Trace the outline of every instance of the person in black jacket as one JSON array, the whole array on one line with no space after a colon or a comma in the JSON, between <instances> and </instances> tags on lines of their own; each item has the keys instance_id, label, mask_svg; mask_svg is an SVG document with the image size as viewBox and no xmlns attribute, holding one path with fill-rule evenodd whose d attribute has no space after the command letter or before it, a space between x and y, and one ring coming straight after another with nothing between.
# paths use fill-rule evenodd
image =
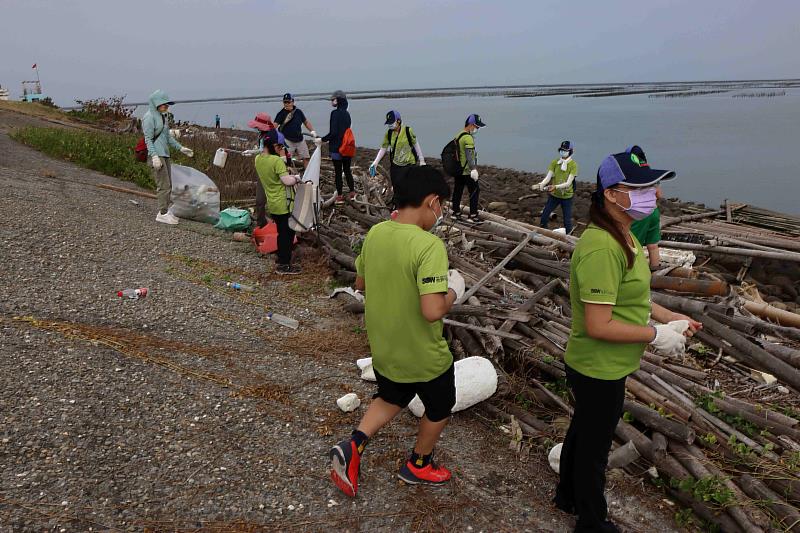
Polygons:
<instances>
[{"instance_id":1,"label":"person in black jacket","mask_svg":"<svg viewBox=\"0 0 800 533\"><path fill-rule=\"evenodd\" d=\"M335 175L335 182L337 193L336 204L344 204L342 174L346 178L349 191L349 199L354 199L356 195L351 168L351 158L341 156L338 151L346 130L351 127L351 118L347 109L349 105L344 91L338 90L331 95L331 105L335 108L330 115L330 122L329 133L323 137L321 141L329 143L329 153L334 165Z\"/></svg>"}]
</instances>

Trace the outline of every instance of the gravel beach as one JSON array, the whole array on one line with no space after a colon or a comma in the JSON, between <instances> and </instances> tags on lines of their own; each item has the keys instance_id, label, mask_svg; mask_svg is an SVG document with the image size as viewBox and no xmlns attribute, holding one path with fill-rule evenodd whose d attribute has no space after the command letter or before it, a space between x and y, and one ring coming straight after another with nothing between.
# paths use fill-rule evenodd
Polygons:
<instances>
[{"instance_id":1,"label":"gravel beach","mask_svg":"<svg viewBox=\"0 0 800 533\"><path fill-rule=\"evenodd\" d=\"M394 475L412 443L417 420L407 411L370 442L362 468L361 491L356 499L345 498L328 479L327 450L359 421L374 385L359 380L354 361L370 352L361 320L344 312L339 301L326 298L332 286L326 263L311 246L300 247L304 274L286 279L272 274L273 261L211 226L185 221L174 227L154 223L157 201L95 187L104 183L134 189L134 185L50 158L8 139L10 127L54 124L0 109L0 209L4 214L0 232L0 352L0 531L199 531L570 531L575 521L550 505L556 478L546 463L546 450L534 448L524 459L511 450L499 424L476 408L455 415L438 449L439 460L454 470L454 482L438 490L405 486ZM673 509L639 480L616 472L608 478L611 515L625 531L674 531ZM347 392L356 392L364 403L353 413L340 413L334 401ZM296 332L267 320L270 309L301 321ZM149 295L138 301L118 299L117 290L147 286ZM253 293L235 292L223 286L227 279L257 286Z\"/></svg>"}]
</instances>

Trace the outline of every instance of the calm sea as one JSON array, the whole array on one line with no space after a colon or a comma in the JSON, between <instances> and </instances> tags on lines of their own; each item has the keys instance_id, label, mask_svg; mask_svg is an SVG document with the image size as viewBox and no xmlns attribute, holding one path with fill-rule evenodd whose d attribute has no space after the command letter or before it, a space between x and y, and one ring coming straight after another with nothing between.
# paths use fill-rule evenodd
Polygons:
<instances>
[{"instance_id":1,"label":"calm sea","mask_svg":"<svg viewBox=\"0 0 800 533\"><path fill-rule=\"evenodd\" d=\"M469 96L390 98L350 100L350 109L358 145L377 148L385 131L384 116L389 109L397 109L418 134L424 154L438 157L444 144L460 129L467 114L479 113L487 125L476 137L480 163L541 172L557 154L557 147L564 138L576 143L575 158L580 166L580 179L594 182L597 167L603 157L635 143L644 148L653 167L677 170L678 178L664 186L666 195L717 207L725 198L787 213L800 214L800 88L785 88L785 95L763 98L735 98L731 96L745 91L678 98L651 98L646 95L632 95L601 98L577 98L570 95L527 98L512 98L501 96ZM179 104L173 108L176 118L211 126L215 113L219 113L224 127L246 127L246 123L256 112L265 111L274 116L281 107L280 101ZM298 98L297 105L302 108L320 135L327 133L330 108L328 100L303 100Z\"/></svg>"}]
</instances>

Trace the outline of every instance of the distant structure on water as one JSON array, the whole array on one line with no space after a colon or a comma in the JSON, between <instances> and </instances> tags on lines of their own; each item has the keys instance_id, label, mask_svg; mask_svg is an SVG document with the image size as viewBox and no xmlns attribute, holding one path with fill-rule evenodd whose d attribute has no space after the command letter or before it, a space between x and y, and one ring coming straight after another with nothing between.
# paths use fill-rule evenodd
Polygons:
<instances>
[{"instance_id":1,"label":"distant structure on water","mask_svg":"<svg viewBox=\"0 0 800 533\"><path fill-rule=\"evenodd\" d=\"M0 101L8 101L9 99L9 94L8 90L0 86Z\"/></svg>"}]
</instances>

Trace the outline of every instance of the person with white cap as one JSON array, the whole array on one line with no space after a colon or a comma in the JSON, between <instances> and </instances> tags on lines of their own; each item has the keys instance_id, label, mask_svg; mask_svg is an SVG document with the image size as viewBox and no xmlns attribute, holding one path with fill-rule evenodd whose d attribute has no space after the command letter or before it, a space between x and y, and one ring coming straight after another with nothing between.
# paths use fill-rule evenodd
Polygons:
<instances>
[{"instance_id":1,"label":"person with white cap","mask_svg":"<svg viewBox=\"0 0 800 533\"><path fill-rule=\"evenodd\" d=\"M293 95L287 92L282 96L283 107L276 115L274 120L277 125L277 130L284 135L286 142L287 150L290 155L295 155L303 160L303 168L307 167L310 157L308 146L303 138L302 131L302 125L307 128L315 142L321 144L321 140L317 141L317 135L312 125L300 108L296 107Z\"/></svg>"},{"instance_id":2,"label":"person with white cap","mask_svg":"<svg viewBox=\"0 0 800 533\"><path fill-rule=\"evenodd\" d=\"M540 216L540 224L541 228L547 228L550 215L556 207L561 206L564 220L564 228L568 234L572 232L572 206L575 187L574 182L578 174L578 163L573 159L574 145L570 140L566 140L561 143L559 150L560 158L553 159L548 168L548 173L541 182L532 186L532 190L547 190L548 198Z\"/></svg>"},{"instance_id":3,"label":"person with white cap","mask_svg":"<svg viewBox=\"0 0 800 533\"><path fill-rule=\"evenodd\" d=\"M399 112L391 109L386 115L385 125L390 126L383 138L381 146L375 159L369 168L370 176L376 176L376 167L388 151L390 162L390 178L394 189L398 180L402 178L408 170L417 164L422 166L426 165L422 151L416 135L411 127L407 125L403 127L402 119Z\"/></svg>"},{"instance_id":4,"label":"person with white cap","mask_svg":"<svg viewBox=\"0 0 800 533\"><path fill-rule=\"evenodd\" d=\"M631 223L650 214L656 206L656 187L658 183L676 177L673 171L650 169L628 151L607 156L598 169L596 190L592 196L589 225L580 238L572 255L570 267L570 297L572 313L572 328L564 358L567 382L575 398L574 413L561 450L559 479L554 502L559 509L578 516L575 532L617 532L617 528L608 518L604 492L607 461L615 429L622 414L626 377L638 369L642 355L648 344L665 356L683 355L686 338L703 325L685 315L675 313L650 301L650 271L641 246L630 230ZM649 325L651 318L661 324Z\"/></svg>"},{"instance_id":5,"label":"person with white cap","mask_svg":"<svg viewBox=\"0 0 800 533\"><path fill-rule=\"evenodd\" d=\"M468 190L470 211L469 220L476 223L481 221L478 212L480 187L478 182L479 176L477 165L477 153L475 147L474 136L479 128L486 127L478 114L470 114L465 121L465 126L456 137L458 146L458 159L461 165L461 174L454 176L454 184L452 201L453 217L461 221L461 200L465 186Z\"/></svg>"}]
</instances>

